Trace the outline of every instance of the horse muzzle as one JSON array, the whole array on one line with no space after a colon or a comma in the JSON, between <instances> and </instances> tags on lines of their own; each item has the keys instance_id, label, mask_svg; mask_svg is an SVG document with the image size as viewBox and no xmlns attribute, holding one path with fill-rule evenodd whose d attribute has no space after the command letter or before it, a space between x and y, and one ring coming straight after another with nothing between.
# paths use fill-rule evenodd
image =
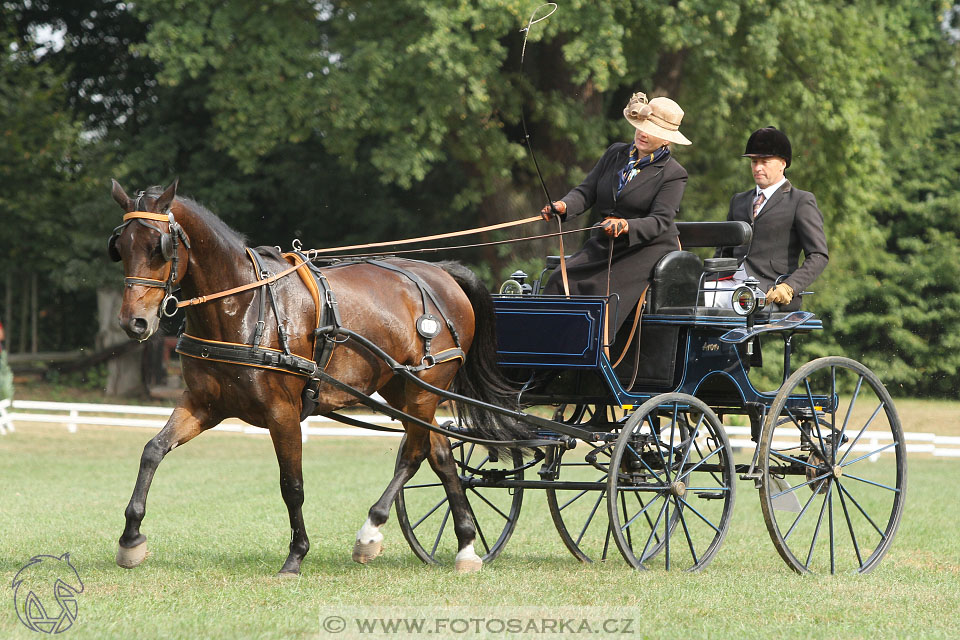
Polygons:
<instances>
[{"instance_id":1,"label":"horse muzzle","mask_svg":"<svg viewBox=\"0 0 960 640\"><path fill-rule=\"evenodd\" d=\"M133 317L125 318L121 317L120 322L121 326L129 338L142 342L148 339L156 332L159 322L159 317L148 318L140 317Z\"/></svg>"}]
</instances>

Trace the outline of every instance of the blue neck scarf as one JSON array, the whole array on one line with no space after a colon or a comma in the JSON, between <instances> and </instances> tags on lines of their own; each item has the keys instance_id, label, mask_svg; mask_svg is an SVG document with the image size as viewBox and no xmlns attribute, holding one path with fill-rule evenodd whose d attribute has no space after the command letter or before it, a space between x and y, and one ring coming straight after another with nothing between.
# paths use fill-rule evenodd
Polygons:
<instances>
[{"instance_id":1,"label":"blue neck scarf","mask_svg":"<svg viewBox=\"0 0 960 640\"><path fill-rule=\"evenodd\" d=\"M670 152L669 147L665 146L658 149L653 153L641 157L638 150L635 145L631 145L630 155L627 162L620 172L617 193L619 195L625 185L643 169L650 164L658 161L669 155Z\"/></svg>"}]
</instances>

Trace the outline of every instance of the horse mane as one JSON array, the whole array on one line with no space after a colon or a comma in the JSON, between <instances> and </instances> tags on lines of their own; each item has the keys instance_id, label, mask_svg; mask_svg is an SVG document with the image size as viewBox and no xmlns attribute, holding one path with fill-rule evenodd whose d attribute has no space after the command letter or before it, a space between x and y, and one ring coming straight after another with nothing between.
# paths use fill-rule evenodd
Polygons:
<instances>
[{"instance_id":1,"label":"horse mane","mask_svg":"<svg viewBox=\"0 0 960 640\"><path fill-rule=\"evenodd\" d=\"M215 235L227 244L235 245L242 250L247 246L247 237L232 228L215 214L198 202L190 198L181 196L177 196L176 201L189 209L207 226L212 229Z\"/></svg>"}]
</instances>

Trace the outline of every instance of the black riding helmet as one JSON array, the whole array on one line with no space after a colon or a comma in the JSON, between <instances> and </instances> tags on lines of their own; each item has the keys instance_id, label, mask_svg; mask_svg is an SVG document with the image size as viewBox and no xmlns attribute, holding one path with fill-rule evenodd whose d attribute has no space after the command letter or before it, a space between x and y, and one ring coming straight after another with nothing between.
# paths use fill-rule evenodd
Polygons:
<instances>
[{"instance_id":1,"label":"black riding helmet","mask_svg":"<svg viewBox=\"0 0 960 640\"><path fill-rule=\"evenodd\" d=\"M757 130L753 132L747 142L744 157L763 157L778 156L785 160L787 169L791 165L792 150L790 141L784 133L772 126L768 126Z\"/></svg>"}]
</instances>

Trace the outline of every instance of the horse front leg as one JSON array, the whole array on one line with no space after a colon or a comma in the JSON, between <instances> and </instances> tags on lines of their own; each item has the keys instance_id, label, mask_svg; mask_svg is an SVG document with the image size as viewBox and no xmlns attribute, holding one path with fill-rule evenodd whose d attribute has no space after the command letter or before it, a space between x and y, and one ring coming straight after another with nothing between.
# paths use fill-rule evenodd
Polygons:
<instances>
[{"instance_id":1,"label":"horse front leg","mask_svg":"<svg viewBox=\"0 0 960 640\"><path fill-rule=\"evenodd\" d=\"M302 438L298 418L294 416L292 420L288 420L283 423L291 426L284 428L269 428L279 464L281 494L288 511L291 536L288 556L277 575L283 577L291 577L299 575L302 562L310 547L301 509L304 501L304 489L302 467Z\"/></svg>"},{"instance_id":2,"label":"horse front leg","mask_svg":"<svg viewBox=\"0 0 960 640\"><path fill-rule=\"evenodd\" d=\"M125 510L125 527L118 543L116 562L121 567L130 569L139 565L147 556L146 536L140 532L140 527L145 515L146 498L156 470L164 456L176 447L185 443L215 424L206 413L183 404L176 407L164 427L145 446L141 457L140 466L133 494Z\"/></svg>"},{"instance_id":3,"label":"horse front leg","mask_svg":"<svg viewBox=\"0 0 960 640\"><path fill-rule=\"evenodd\" d=\"M411 425L401 443L401 451L395 471L395 475L378 501L370 508L367 519L357 534L352 556L355 562L365 564L380 555L382 548L383 535L379 530L388 519L390 510L399 492L408 480L415 475L427 454L429 446L428 432Z\"/></svg>"}]
</instances>

